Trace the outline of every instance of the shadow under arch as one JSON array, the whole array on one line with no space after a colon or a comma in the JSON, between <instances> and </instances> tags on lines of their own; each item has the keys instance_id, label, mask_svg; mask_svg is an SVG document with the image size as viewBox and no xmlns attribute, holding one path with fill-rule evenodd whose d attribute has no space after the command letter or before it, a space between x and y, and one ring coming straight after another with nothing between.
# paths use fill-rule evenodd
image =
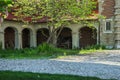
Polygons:
<instances>
[{"instance_id":1,"label":"shadow under arch","mask_svg":"<svg viewBox=\"0 0 120 80\"><path fill-rule=\"evenodd\" d=\"M64 27L61 31L57 39L57 47L62 48L68 49L72 49L72 30L70 28ZM60 29L58 29L57 34L59 33Z\"/></svg>"},{"instance_id":2,"label":"shadow under arch","mask_svg":"<svg viewBox=\"0 0 120 80\"><path fill-rule=\"evenodd\" d=\"M90 46L98 44L97 43L97 32L96 28L91 28L86 26L81 28L80 27L79 34L79 44L80 48L84 48Z\"/></svg>"},{"instance_id":3,"label":"shadow under arch","mask_svg":"<svg viewBox=\"0 0 120 80\"><path fill-rule=\"evenodd\" d=\"M30 48L31 46L31 41L32 37L31 39L32 35L32 30L28 28L24 28L22 31L22 48Z\"/></svg>"},{"instance_id":4,"label":"shadow under arch","mask_svg":"<svg viewBox=\"0 0 120 80\"><path fill-rule=\"evenodd\" d=\"M41 28L37 30L37 36L36 34L37 40L37 46L47 41L49 37L49 30L46 28Z\"/></svg>"},{"instance_id":5,"label":"shadow under arch","mask_svg":"<svg viewBox=\"0 0 120 80\"><path fill-rule=\"evenodd\" d=\"M18 30L16 28L12 27L8 26L10 27L5 28L4 31L4 41L5 49L14 49L16 47L17 43L17 36Z\"/></svg>"}]
</instances>

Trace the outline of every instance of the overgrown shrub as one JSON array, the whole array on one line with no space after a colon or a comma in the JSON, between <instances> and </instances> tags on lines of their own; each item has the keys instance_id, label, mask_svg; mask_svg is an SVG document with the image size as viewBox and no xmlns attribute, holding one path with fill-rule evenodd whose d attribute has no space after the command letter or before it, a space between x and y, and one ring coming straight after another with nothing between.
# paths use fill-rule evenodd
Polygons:
<instances>
[{"instance_id":1,"label":"overgrown shrub","mask_svg":"<svg viewBox=\"0 0 120 80\"><path fill-rule=\"evenodd\" d=\"M52 45L45 43L42 44L37 47L38 52L41 53L53 53L60 52L62 50L58 48L57 48Z\"/></svg>"},{"instance_id":2,"label":"overgrown shrub","mask_svg":"<svg viewBox=\"0 0 120 80\"><path fill-rule=\"evenodd\" d=\"M95 52L96 50L100 49L102 49L100 50L105 49L105 46L96 45L90 46L89 46L84 49L78 50L80 49L74 50L68 50L55 47L52 45L45 43L42 44L35 48L28 48L17 50L19 49L12 50L14 49L10 49L2 50L1 48L0 53L0 58L26 58L31 57L29 58L41 57L41 58L45 57L49 58L47 57L56 57L63 56L72 55L83 54Z\"/></svg>"},{"instance_id":3,"label":"overgrown shrub","mask_svg":"<svg viewBox=\"0 0 120 80\"><path fill-rule=\"evenodd\" d=\"M93 46L88 46L84 48L88 50L90 49L94 49L97 50L101 49L105 49L107 48L103 45L91 45Z\"/></svg>"}]
</instances>

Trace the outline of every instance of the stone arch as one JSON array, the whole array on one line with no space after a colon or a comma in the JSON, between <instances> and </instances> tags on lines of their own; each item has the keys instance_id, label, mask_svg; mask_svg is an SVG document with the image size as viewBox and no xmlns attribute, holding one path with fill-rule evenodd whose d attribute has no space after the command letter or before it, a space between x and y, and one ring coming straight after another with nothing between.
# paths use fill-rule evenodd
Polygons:
<instances>
[{"instance_id":1,"label":"stone arch","mask_svg":"<svg viewBox=\"0 0 120 80\"><path fill-rule=\"evenodd\" d=\"M37 40L37 46L45 42L46 42L49 37L49 30L46 28L41 28L37 30L37 36L36 34Z\"/></svg>"},{"instance_id":2,"label":"stone arch","mask_svg":"<svg viewBox=\"0 0 120 80\"><path fill-rule=\"evenodd\" d=\"M9 49L8 48L12 49L16 48L17 44L17 36L18 30L16 28L12 27L6 27L4 30L4 43L5 49Z\"/></svg>"},{"instance_id":3,"label":"stone arch","mask_svg":"<svg viewBox=\"0 0 120 80\"><path fill-rule=\"evenodd\" d=\"M22 48L27 48L31 47L32 34L33 34L32 30L28 28L24 28L22 31Z\"/></svg>"},{"instance_id":4,"label":"stone arch","mask_svg":"<svg viewBox=\"0 0 120 80\"><path fill-rule=\"evenodd\" d=\"M79 32L79 36L80 40L79 38L79 44L80 48L85 48L85 47L97 44L97 32L96 28L92 28L85 26L87 27L84 27L80 28Z\"/></svg>"},{"instance_id":5,"label":"stone arch","mask_svg":"<svg viewBox=\"0 0 120 80\"><path fill-rule=\"evenodd\" d=\"M57 47L62 48L71 49L72 47L72 30L70 28L64 27L59 35L57 39ZM58 35L58 30L57 32ZM61 29L57 29L59 30Z\"/></svg>"}]
</instances>

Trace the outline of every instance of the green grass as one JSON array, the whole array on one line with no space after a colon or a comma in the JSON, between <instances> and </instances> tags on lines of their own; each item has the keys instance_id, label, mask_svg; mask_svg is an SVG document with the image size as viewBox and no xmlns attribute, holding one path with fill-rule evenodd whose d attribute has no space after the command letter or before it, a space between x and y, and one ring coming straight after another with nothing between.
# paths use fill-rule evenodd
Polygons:
<instances>
[{"instance_id":1,"label":"green grass","mask_svg":"<svg viewBox=\"0 0 120 80\"><path fill-rule=\"evenodd\" d=\"M82 49L78 52L81 54L90 54L95 52L99 52L103 50L98 49L100 50L92 49L88 49L90 50L84 49Z\"/></svg>"},{"instance_id":2,"label":"green grass","mask_svg":"<svg viewBox=\"0 0 120 80\"><path fill-rule=\"evenodd\" d=\"M16 49L16 50L9 49L3 50L0 49L0 58L4 58L15 59L32 58L35 59L40 58L38 59L47 58L57 58L70 55L77 55L90 54L97 51L101 51L102 49L102 48L98 46L94 46L88 47L85 49L80 49L82 50L78 49L72 50L65 49L57 48L51 45L46 44L42 44L44 45L41 45L36 48L27 48L19 50Z\"/></svg>"},{"instance_id":3,"label":"green grass","mask_svg":"<svg viewBox=\"0 0 120 80\"><path fill-rule=\"evenodd\" d=\"M87 77L79 76L67 75L53 74L44 74L40 73L42 74L37 73L23 72L19 72L5 71L0 71L0 80L104 80L99 78L93 77Z\"/></svg>"},{"instance_id":4,"label":"green grass","mask_svg":"<svg viewBox=\"0 0 120 80\"><path fill-rule=\"evenodd\" d=\"M35 59L38 58L42 59L43 58L57 58L63 56L73 55L77 55L90 54L98 51L102 51L100 50L91 50L93 49L89 50L67 50L61 49L60 51L52 52L54 53L49 52L45 51L47 52L42 52L36 53L36 49L27 49L29 50L24 49L22 50L0 50L0 58L3 58L16 59L31 58Z\"/></svg>"}]
</instances>

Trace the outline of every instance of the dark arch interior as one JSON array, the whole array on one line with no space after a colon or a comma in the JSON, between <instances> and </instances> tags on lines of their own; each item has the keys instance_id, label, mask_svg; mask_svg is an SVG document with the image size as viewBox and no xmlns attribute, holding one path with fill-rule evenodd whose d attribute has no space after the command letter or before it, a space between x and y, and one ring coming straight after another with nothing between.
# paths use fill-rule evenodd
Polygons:
<instances>
[{"instance_id":1,"label":"dark arch interior","mask_svg":"<svg viewBox=\"0 0 120 80\"><path fill-rule=\"evenodd\" d=\"M57 39L57 47L62 48L71 49L72 47L72 35L71 31L72 33L71 29L67 28L63 28L58 38ZM57 35L58 33L60 29L57 31Z\"/></svg>"},{"instance_id":2,"label":"dark arch interior","mask_svg":"<svg viewBox=\"0 0 120 80\"><path fill-rule=\"evenodd\" d=\"M30 46L30 30L26 28L26 30L25 28L22 32L22 47L25 48L29 48Z\"/></svg>"},{"instance_id":3,"label":"dark arch interior","mask_svg":"<svg viewBox=\"0 0 120 80\"><path fill-rule=\"evenodd\" d=\"M49 30L44 28L40 29L37 31L37 45L39 45L45 42L46 42L49 37Z\"/></svg>"},{"instance_id":4,"label":"dark arch interior","mask_svg":"<svg viewBox=\"0 0 120 80\"><path fill-rule=\"evenodd\" d=\"M80 47L80 48L84 48L88 46L95 45L97 42L97 36L96 29L93 29L88 27L85 27L81 28L79 32L80 34L80 42L79 40L80 44L79 43Z\"/></svg>"},{"instance_id":5,"label":"dark arch interior","mask_svg":"<svg viewBox=\"0 0 120 80\"><path fill-rule=\"evenodd\" d=\"M11 49L15 48L15 30L12 28L9 27L5 29L4 34L5 43L5 47L6 49L11 48Z\"/></svg>"}]
</instances>

